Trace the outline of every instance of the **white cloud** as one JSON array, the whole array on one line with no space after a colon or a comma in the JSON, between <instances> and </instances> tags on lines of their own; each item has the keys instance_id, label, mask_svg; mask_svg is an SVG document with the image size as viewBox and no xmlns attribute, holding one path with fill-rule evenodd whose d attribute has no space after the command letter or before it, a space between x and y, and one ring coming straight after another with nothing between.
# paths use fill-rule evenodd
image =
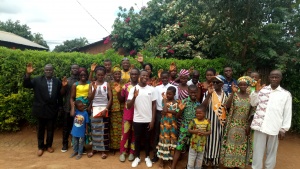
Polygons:
<instances>
[{"instance_id":1,"label":"white cloud","mask_svg":"<svg viewBox=\"0 0 300 169\"><path fill-rule=\"evenodd\" d=\"M80 4L75 0L42 0L44 1L36 0L0 0L1 7L0 8L0 15L1 21L5 21L9 19L14 20L12 21L20 20L21 24L27 24L33 33L41 33L52 50L55 45L61 44L63 41L81 37L86 37L90 43L100 40L111 32L113 23L119 6L130 8L132 5L136 9L146 5L149 0L111 0L107 1L101 0L78 0ZM107 32L95 21L89 15L81 6L82 5L100 24L108 30Z\"/></svg>"}]
</instances>

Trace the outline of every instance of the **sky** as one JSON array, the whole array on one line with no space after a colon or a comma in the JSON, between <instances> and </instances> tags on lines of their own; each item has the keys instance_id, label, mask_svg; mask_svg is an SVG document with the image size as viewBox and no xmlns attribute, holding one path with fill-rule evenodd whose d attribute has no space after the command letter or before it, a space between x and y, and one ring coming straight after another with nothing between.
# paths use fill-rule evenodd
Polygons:
<instances>
[{"instance_id":1,"label":"sky","mask_svg":"<svg viewBox=\"0 0 300 169\"><path fill-rule=\"evenodd\" d=\"M60 45L63 41L70 40L81 37L87 37L89 44L100 40L109 35L112 30L112 26L119 10L119 5L128 9L132 6L137 11L142 7L147 5L148 0L0 0L0 19L3 23L9 19L13 21L19 20L21 24L25 24L30 27L32 33L41 33L52 51L56 45ZM105 29L104 29L84 10L86 9Z\"/></svg>"}]
</instances>

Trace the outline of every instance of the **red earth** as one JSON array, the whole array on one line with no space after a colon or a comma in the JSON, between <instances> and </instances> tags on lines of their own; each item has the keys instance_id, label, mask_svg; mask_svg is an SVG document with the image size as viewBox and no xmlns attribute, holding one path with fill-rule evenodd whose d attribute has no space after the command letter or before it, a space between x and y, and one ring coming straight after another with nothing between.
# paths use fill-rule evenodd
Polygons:
<instances>
[{"instance_id":1,"label":"red earth","mask_svg":"<svg viewBox=\"0 0 300 169\"><path fill-rule=\"evenodd\" d=\"M114 156L111 152L106 160L101 159L100 154L95 154L92 158L88 158L85 154L80 160L75 160L75 158L69 158L72 151L70 147L68 152L64 153L60 152L62 139L62 134L61 129L57 129L55 132L53 147L56 151L53 153L44 152L43 156L39 157L36 155L37 151L37 142L35 129L29 127L25 127L20 131L12 133L0 133L0 168L6 169L7 168L39 168L56 169L75 168L120 169L124 169L131 168L131 163L127 161L123 163L119 161L119 151ZM295 169L300 168L300 161L298 161L300 156L299 149L300 151L300 135L288 133L285 140L280 140L277 157L277 162L276 169ZM184 158L179 163L177 169L184 169L187 162L187 155L184 155ZM140 169L145 169L147 168L144 161L144 154L142 154L142 161L137 168ZM152 168L158 168L157 162ZM246 169L251 169L249 165Z\"/></svg>"}]
</instances>

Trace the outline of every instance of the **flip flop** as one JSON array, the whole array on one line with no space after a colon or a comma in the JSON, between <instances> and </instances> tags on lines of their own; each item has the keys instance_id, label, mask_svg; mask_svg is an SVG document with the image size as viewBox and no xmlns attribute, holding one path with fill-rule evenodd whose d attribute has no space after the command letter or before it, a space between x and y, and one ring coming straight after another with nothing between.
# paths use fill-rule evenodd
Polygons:
<instances>
[{"instance_id":1,"label":"flip flop","mask_svg":"<svg viewBox=\"0 0 300 169\"><path fill-rule=\"evenodd\" d=\"M87 157L90 158L95 154L93 152L89 152L88 154L87 152Z\"/></svg>"},{"instance_id":2,"label":"flip flop","mask_svg":"<svg viewBox=\"0 0 300 169\"><path fill-rule=\"evenodd\" d=\"M102 159L106 159L107 158L107 154L103 153L102 153L101 157Z\"/></svg>"}]
</instances>

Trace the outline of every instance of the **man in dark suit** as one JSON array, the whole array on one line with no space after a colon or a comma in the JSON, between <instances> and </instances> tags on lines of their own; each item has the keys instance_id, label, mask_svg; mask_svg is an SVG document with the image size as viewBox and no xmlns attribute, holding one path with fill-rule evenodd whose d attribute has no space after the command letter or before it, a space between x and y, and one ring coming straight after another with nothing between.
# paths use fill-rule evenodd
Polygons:
<instances>
[{"instance_id":1,"label":"man in dark suit","mask_svg":"<svg viewBox=\"0 0 300 169\"><path fill-rule=\"evenodd\" d=\"M34 97L32 109L32 113L37 119L37 123L38 123L37 127L38 149L37 155L42 156L44 150L46 150L50 153L54 153L54 149L52 147L54 131L54 126L57 116L59 109L62 108L61 85L61 81L54 77L53 76L53 67L51 64L47 64L44 68L44 75L31 79L30 77L34 69L29 62L26 69L26 74L24 78L23 85L26 88L32 88L34 92ZM44 142L45 128L47 131L46 145Z\"/></svg>"}]
</instances>

